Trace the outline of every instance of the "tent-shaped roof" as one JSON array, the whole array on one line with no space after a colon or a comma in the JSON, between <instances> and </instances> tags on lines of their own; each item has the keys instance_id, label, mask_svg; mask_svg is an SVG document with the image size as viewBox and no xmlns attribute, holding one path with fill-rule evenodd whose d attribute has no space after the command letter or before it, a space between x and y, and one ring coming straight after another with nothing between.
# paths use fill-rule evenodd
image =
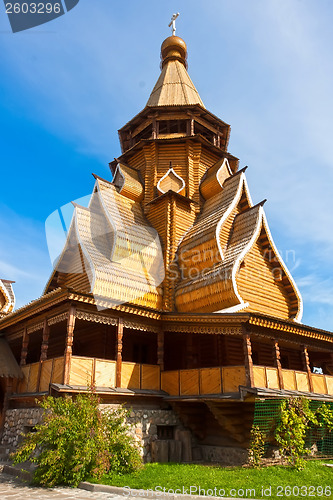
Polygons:
<instances>
[{"instance_id":1,"label":"tent-shaped roof","mask_svg":"<svg viewBox=\"0 0 333 500\"><path fill-rule=\"evenodd\" d=\"M180 38L176 36L171 36L164 41L161 48L162 62L162 71L154 88L147 102L147 107L166 106L178 106L199 105L204 108L204 105L197 90L187 72L186 65L186 57L187 55L185 42Z\"/></svg>"}]
</instances>

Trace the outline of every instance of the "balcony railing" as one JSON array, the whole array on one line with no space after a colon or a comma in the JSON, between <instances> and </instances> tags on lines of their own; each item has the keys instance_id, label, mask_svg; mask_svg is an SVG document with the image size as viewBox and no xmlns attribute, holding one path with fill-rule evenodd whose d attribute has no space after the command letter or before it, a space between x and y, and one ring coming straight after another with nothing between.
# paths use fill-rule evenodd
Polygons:
<instances>
[{"instance_id":1,"label":"balcony railing","mask_svg":"<svg viewBox=\"0 0 333 500\"><path fill-rule=\"evenodd\" d=\"M238 392L240 386L246 386L246 375L244 366L232 366L165 371L161 372L159 365L152 365L127 362L122 362L121 369L121 388L130 389L162 390L172 396L183 396L217 394ZM304 371L281 369L283 387L281 387L277 368L262 366L253 366L254 387L260 388L281 389L304 392L311 392L333 396L333 376L315 374L311 374L311 385L309 375ZM72 356L69 377L69 386L88 386L93 384L97 387L116 388L116 361L96 358L77 356ZM64 379L64 358L59 357L21 367L24 377L19 383L15 392L20 393L30 393L47 392L51 383L62 384Z\"/></svg>"},{"instance_id":2,"label":"balcony railing","mask_svg":"<svg viewBox=\"0 0 333 500\"><path fill-rule=\"evenodd\" d=\"M77 356L72 356L71 361L69 379L69 385L76 386L88 386L93 384L97 387L105 387L116 388L116 361L103 359ZM16 391L18 393L29 393L44 392L48 391L50 383L55 383L62 384L64 377L64 357L47 360L41 363L39 362L22 367L24 378L19 384ZM123 362L121 373L121 388L136 389L143 389L160 390L160 367L156 365L141 364L128 362Z\"/></svg>"},{"instance_id":3,"label":"balcony railing","mask_svg":"<svg viewBox=\"0 0 333 500\"><path fill-rule=\"evenodd\" d=\"M195 369L168 371L161 372L161 389L173 396L194 395L229 393L238 392L240 385L246 385L245 366L229 366L227 367L219 367Z\"/></svg>"},{"instance_id":4,"label":"balcony railing","mask_svg":"<svg viewBox=\"0 0 333 500\"><path fill-rule=\"evenodd\" d=\"M286 369L282 369L283 388L280 386L277 367L253 366L254 382L254 386L260 388L281 389L304 392L314 392L318 394L333 395L333 376L318 374L311 374L309 377L308 373L301 371ZM311 391L311 385L312 385L313 390ZM310 383L310 378L311 376L311 384Z\"/></svg>"}]
</instances>

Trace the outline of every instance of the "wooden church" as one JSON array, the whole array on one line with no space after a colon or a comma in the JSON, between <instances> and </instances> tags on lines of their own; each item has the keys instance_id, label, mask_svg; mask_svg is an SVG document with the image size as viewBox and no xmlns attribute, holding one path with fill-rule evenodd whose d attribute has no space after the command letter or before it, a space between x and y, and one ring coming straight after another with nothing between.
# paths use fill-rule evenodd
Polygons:
<instances>
[{"instance_id":1,"label":"wooden church","mask_svg":"<svg viewBox=\"0 0 333 500\"><path fill-rule=\"evenodd\" d=\"M246 178L246 168L239 169L239 160L228 152L230 126L206 109L187 71L187 46L181 38L173 34L163 42L161 49L161 73L144 109L118 131L122 154L110 164L110 180L96 176L88 208L76 204L66 243L42 296L13 312L14 298L10 282L0 281L0 351L1 413L3 426L8 412L34 407L36 399L51 394L58 396L85 391L92 382L104 402L174 412L198 445L247 448L257 400L282 399L292 395L304 395L312 400L333 401L333 333L302 325L302 299L296 284L276 248L266 219L263 202L253 204Z\"/></svg>"}]
</instances>

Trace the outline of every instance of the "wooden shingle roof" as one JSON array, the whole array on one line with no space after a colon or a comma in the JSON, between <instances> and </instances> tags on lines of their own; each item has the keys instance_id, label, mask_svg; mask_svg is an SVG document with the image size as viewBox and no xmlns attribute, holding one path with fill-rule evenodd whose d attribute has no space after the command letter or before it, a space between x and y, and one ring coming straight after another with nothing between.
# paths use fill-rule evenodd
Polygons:
<instances>
[{"instance_id":1,"label":"wooden shingle roof","mask_svg":"<svg viewBox=\"0 0 333 500\"><path fill-rule=\"evenodd\" d=\"M199 105L205 107L198 92L189 76L185 67L182 63L177 60L171 60L165 65L155 86L148 100L147 105L149 107L164 106L174 106Z\"/></svg>"},{"instance_id":2,"label":"wooden shingle roof","mask_svg":"<svg viewBox=\"0 0 333 500\"><path fill-rule=\"evenodd\" d=\"M0 279L0 317L5 314L7 314L13 310L15 305L15 297L12 285L13 282L8 280Z\"/></svg>"},{"instance_id":3,"label":"wooden shingle roof","mask_svg":"<svg viewBox=\"0 0 333 500\"><path fill-rule=\"evenodd\" d=\"M65 248L44 292L48 292L57 274L64 286L71 287L79 291L91 293L95 296L108 298L117 303L129 303L160 309L162 293L159 286L164 277L163 256L158 235L145 218L140 203L134 199L140 195L137 178L131 179L129 170L122 174L120 165L118 171L122 183L116 177L117 187L112 183L97 177L93 193L88 207L83 207L75 204L75 209Z\"/></svg>"}]
</instances>

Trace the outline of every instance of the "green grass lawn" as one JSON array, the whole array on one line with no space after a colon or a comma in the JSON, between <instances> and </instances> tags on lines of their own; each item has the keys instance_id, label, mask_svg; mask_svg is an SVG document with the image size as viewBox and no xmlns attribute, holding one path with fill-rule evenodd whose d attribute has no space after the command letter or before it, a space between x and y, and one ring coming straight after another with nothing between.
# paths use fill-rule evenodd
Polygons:
<instances>
[{"instance_id":1,"label":"green grass lawn","mask_svg":"<svg viewBox=\"0 0 333 500\"><path fill-rule=\"evenodd\" d=\"M239 467L225 468L214 466L179 464L146 464L142 470L135 473L124 475L107 474L100 481L92 480L91 481L110 485L145 490L160 487L159 491L174 492L178 489L177 493L183 493L183 487L187 494L200 494L199 487L208 495L249 498L269 498L273 499L284 498L333 498L333 468L323 466L322 463L333 463L332 461L308 461L304 470L298 471L290 467L274 466L263 468L259 470ZM124 497L132 498L129 491L124 491ZM143 499L143 494L137 496Z\"/></svg>"}]
</instances>

